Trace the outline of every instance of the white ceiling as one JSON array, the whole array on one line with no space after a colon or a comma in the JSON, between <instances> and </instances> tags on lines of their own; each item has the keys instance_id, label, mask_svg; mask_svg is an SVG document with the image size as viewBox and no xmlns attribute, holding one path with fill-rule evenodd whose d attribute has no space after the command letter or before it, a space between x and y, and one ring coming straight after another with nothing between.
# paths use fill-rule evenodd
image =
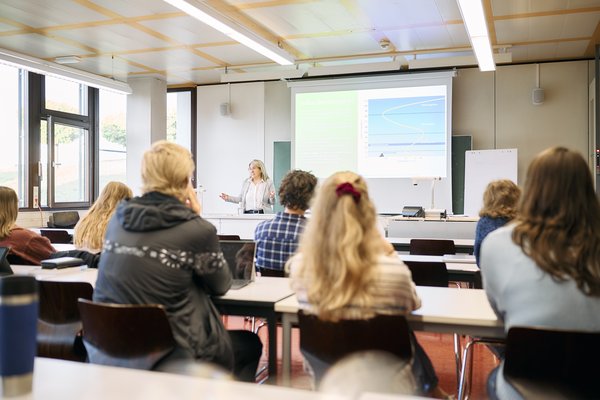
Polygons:
<instances>
[{"instance_id":1,"label":"white ceiling","mask_svg":"<svg viewBox=\"0 0 600 400\"><path fill-rule=\"evenodd\" d=\"M221 82L222 73L241 80L249 80L282 74L285 69L305 70L316 67L334 74L344 69L331 67L354 65L353 70L369 70L369 64L390 62L390 68L408 68L408 61L439 59L437 65L457 65L459 55L462 61L472 55L470 44L455 0L204 0L206 4L273 43L278 43L295 58L296 66L281 67L160 0L0 0L0 47L50 61L59 56L76 55L83 60L72 67L124 81L131 77L155 76L166 80L169 86L188 86ZM511 54L513 63L593 58L596 44L600 42L600 0L483 0L495 53ZM381 39L388 39L392 45L385 50L378 45Z\"/></svg>"}]
</instances>

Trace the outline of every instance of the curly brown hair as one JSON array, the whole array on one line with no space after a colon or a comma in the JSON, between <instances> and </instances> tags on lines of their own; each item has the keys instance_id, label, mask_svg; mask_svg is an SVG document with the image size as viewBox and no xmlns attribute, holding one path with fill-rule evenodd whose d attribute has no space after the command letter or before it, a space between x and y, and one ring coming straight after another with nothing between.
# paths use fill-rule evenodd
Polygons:
<instances>
[{"instance_id":1,"label":"curly brown hair","mask_svg":"<svg viewBox=\"0 0 600 400\"><path fill-rule=\"evenodd\" d=\"M595 193L590 169L581 154L563 147L553 147L542 152L534 159L528 168L523 196L520 204L512 237L513 241L522 248L523 252L533 259L539 268L549 274L557 281L574 280L581 291L590 296L600 296L600 204Z\"/></svg>"},{"instance_id":2,"label":"curly brown hair","mask_svg":"<svg viewBox=\"0 0 600 400\"><path fill-rule=\"evenodd\" d=\"M292 170L285 175L280 184L279 191L280 204L290 209L302 210L304 211L308 209L317 183L317 178L309 172L298 170Z\"/></svg>"},{"instance_id":3,"label":"curly brown hair","mask_svg":"<svg viewBox=\"0 0 600 400\"><path fill-rule=\"evenodd\" d=\"M479 213L479 217L504 218L510 220L516 216L517 210L517 205L521 194L521 190L513 181L506 179L502 179L500 180L495 180L489 183L486 188L483 195L483 206Z\"/></svg>"}]
</instances>

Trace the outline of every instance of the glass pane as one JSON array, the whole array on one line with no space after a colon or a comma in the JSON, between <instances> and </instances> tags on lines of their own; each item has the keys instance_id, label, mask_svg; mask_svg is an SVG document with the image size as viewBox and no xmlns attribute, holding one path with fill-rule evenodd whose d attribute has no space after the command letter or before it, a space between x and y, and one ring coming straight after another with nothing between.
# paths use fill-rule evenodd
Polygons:
<instances>
[{"instance_id":1,"label":"glass pane","mask_svg":"<svg viewBox=\"0 0 600 400\"><path fill-rule=\"evenodd\" d=\"M88 115L87 104L87 86L70 81L49 76L45 76L45 108L47 109L66 112L81 115Z\"/></svg>"},{"instance_id":2,"label":"glass pane","mask_svg":"<svg viewBox=\"0 0 600 400\"><path fill-rule=\"evenodd\" d=\"M88 131L82 128L56 123L54 125L54 195L55 203L68 202L81 202L88 201L89 185L88 179L90 167L88 153Z\"/></svg>"},{"instance_id":3,"label":"glass pane","mask_svg":"<svg viewBox=\"0 0 600 400\"><path fill-rule=\"evenodd\" d=\"M126 96L112 92L100 90L99 95L99 108L100 128L99 151L99 188L100 192L109 181L115 181L126 182L126 103L127 99Z\"/></svg>"},{"instance_id":4,"label":"glass pane","mask_svg":"<svg viewBox=\"0 0 600 400\"><path fill-rule=\"evenodd\" d=\"M171 92L167 93L167 140L177 143L190 150L191 152L191 92L187 91L183 92Z\"/></svg>"},{"instance_id":5,"label":"glass pane","mask_svg":"<svg viewBox=\"0 0 600 400\"><path fill-rule=\"evenodd\" d=\"M25 206L25 167L26 163L25 154L24 115L22 82L24 78L23 72L17 68L0 64L0 117L2 124L2 157L0 157L0 185L11 187L18 195L20 208Z\"/></svg>"}]
</instances>

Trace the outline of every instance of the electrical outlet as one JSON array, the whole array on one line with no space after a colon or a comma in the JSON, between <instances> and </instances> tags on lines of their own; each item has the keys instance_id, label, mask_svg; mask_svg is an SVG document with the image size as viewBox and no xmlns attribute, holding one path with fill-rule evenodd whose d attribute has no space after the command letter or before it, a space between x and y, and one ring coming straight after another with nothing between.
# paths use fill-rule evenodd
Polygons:
<instances>
[{"instance_id":1,"label":"electrical outlet","mask_svg":"<svg viewBox=\"0 0 600 400\"><path fill-rule=\"evenodd\" d=\"M37 186L36 186L34 186L33 189L33 207L35 208L39 208L38 188Z\"/></svg>"}]
</instances>

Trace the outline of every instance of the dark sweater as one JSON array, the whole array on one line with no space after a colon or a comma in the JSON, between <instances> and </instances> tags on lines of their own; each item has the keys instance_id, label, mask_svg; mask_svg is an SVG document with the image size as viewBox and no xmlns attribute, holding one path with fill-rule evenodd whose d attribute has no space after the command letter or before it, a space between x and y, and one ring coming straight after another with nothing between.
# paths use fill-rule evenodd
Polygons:
<instances>
[{"instance_id":1,"label":"dark sweater","mask_svg":"<svg viewBox=\"0 0 600 400\"><path fill-rule=\"evenodd\" d=\"M485 216L481 217L476 226L475 240L474 243L474 253L476 260L477 266L479 266L480 254L481 243L489 233L505 225L509 220L505 218L493 218Z\"/></svg>"}]
</instances>

